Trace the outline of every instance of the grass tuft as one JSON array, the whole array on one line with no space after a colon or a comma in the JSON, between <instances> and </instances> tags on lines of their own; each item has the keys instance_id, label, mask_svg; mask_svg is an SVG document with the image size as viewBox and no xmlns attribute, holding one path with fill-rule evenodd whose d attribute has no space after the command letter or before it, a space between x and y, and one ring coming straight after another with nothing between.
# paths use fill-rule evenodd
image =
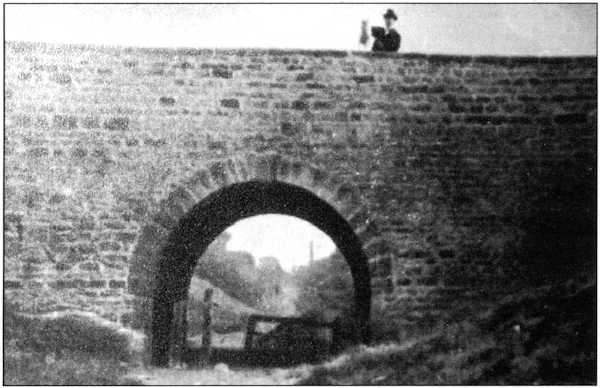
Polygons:
<instances>
[{"instance_id":1,"label":"grass tuft","mask_svg":"<svg viewBox=\"0 0 600 388\"><path fill-rule=\"evenodd\" d=\"M54 353L44 353L16 347L14 343L10 345L5 345L4 350L3 385L119 385L123 383L122 379L128 371L127 365L111 358L94 355L84 352L71 350L58 355Z\"/></svg>"},{"instance_id":2,"label":"grass tuft","mask_svg":"<svg viewBox=\"0 0 600 388\"><path fill-rule=\"evenodd\" d=\"M5 305L4 312L4 345L3 384L8 385L113 385L126 384L131 385L136 382L126 382L122 379L128 373L129 365L127 361L132 360L131 336L114 326L102 326L100 321L91 316L77 315L48 318L31 317L15 314L10 307Z\"/></svg>"}]
</instances>

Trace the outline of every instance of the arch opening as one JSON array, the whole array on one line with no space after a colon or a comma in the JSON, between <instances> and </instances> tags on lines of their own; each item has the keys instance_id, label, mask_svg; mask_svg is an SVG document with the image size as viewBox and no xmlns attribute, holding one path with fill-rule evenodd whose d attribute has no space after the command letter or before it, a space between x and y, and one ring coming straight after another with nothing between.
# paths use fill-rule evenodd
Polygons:
<instances>
[{"instance_id":1,"label":"arch opening","mask_svg":"<svg viewBox=\"0 0 600 388\"><path fill-rule=\"evenodd\" d=\"M251 363L249 354L262 352L259 358L262 364L290 364L324 359L344 348L350 335L354 300L354 288L350 268L330 237L308 222L295 217L277 214L265 214L240 220L220 234L197 261L186 299L176 303L173 329L172 360L183 359L186 364L193 365L208 360L212 363L223 361L233 365L244 354L245 364ZM319 326L306 326L307 321Z\"/></svg>"},{"instance_id":2,"label":"arch opening","mask_svg":"<svg viewBox=\"0 0 600 388\"><path fill-rule=\"evenodd\" d=\"M350 269L354 286L354 302L352 318L354 327L353 342L368 342L371 296L368 260L362 249L362 244L347 221L329 204L304 188L278 181L250 181L226 186L211 194L195 205L181 220L170 234L157 267L156 286L153 297L153 310L151 330L152 338L151 349L153 365L167 366L169 362L170 338L174 315L174 307L176 303L186 299L197 261L216 238L230 226L240 220L259 215L272 213L296 217L311 223L330 237L346 260Z\"/></svg>"}]
</instances>

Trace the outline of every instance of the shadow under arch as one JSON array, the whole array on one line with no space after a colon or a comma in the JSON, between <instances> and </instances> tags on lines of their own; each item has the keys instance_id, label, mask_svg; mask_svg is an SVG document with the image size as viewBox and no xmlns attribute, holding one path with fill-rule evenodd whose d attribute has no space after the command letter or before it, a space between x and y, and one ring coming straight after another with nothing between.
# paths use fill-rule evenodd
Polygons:
<instances>
[{"instance_id":1,"label":"shadow under arch","mask_svg":"<svg viewBox=\"0 0 600 388\"><path fill-rule=\"evenodd\" d=\"M278 181L254 181L235 183L222 188L206 197L194 206L181 220L176 228L172 231L162 252L162 256L158 263L156 275L156 286L153 297L153 309L151 329L152 339L151 348L152 364L156 366L167 366L169 361L170 335L173 318L174 303L186 298L195 264L211 242L229 226L242 219L262 214L273 213L288 215L308 221L328 235L333 241L346 259L351 270L355 292L354 318L357 329L357 341L367 342L369 337L369 322L371 299L370 280L368 260L362 249L362 244L347 221L330 205L308 190L291 184Z\"/></svg>"}]
</instances>

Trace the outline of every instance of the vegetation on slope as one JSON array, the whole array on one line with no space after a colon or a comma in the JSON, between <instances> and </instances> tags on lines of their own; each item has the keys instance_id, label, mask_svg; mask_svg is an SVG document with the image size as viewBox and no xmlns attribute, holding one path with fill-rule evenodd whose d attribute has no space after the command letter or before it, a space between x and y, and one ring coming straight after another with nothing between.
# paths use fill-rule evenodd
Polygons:
<instances>
[{"instance_id":1,"label":"vegetation on slope","mask_svg":"<svg viewBox=\"0 0 600 388\"><path fill-rule=\"evenodd\" d=\"M530 289L515 296L505 297L497 306L469 319L439 328L432 334L400 344L387 344L370 347L358 347L315 369L311 376L299 382L300 385L364 385L410 385L457 384L461 385L588 384L596 384L596 284L578 287L571 283L559 286Z\"/></svg>"},{"instance_id":2,"label":"vegetation on slope","mask_svg":"<svg viewBox=\"0 0 600 388\"><path fill-rule=\"evenodd\" d=\"M82 316L71 316L45 320L25 317L15 314L10 306L4 306L4 343L3 384L8 385L115 385L124 383L123 378L128 371L129 366L128 362L132 360L131 338L126 334L109 327L99 325L90 318Z\"/></svg>"},{"instance_id":3,"label":"vegetation on slope","mask_svg":"<svg viewBox=\"0 0 600 388\"><path fill-rule=\"evenodd\" d=\"M311 314L315 316L323 316L327 310L346 319L352 315L354 304L354 287L350 269L344 257L337 250L329 257L314 261L305 266L296 268L293 275L300 291L298 297L295 302L296 310L302 314Z\"/></svg>"},{"instance_id":4,"label":"vegetation on slope","mask_svg":"<svg viewBox=\"0 0 600 388\"><path fill-rule=\"evenodd\" d=\"M194 270L194 274L199 277L207 280L230 296L249 306L256 307L260 305L264 291L264 285L261 283L260 274L251 254L245 252L231 251L227 250L226 246L231 237L229 233L221 233L209 246L198 261Z\"/></svg>"}]
</instances>

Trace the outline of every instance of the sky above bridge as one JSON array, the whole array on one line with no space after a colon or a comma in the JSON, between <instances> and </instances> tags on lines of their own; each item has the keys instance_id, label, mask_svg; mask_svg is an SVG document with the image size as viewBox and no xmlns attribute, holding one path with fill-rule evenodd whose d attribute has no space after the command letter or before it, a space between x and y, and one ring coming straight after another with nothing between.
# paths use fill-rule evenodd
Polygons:
<instances>
[{"instance_id":1,"label":"sky above bridge","mask_svg":"<svg viewBox=\"0 0 600 388\"><path fill-rule=\"evenodd\" d=\"M451 54L542 55L597 55L597 5L593 3L583 4L453 4L449 3L427 4L368 4L7 4L5 10L5 39L59 43L78 43L154 47L221 48L284 48L352 50L367 49L358 44L361 20L367 20L369 26L382 25L382 14L391 7L399 17L397 27L402 36L401 52L445 53Z\"/></svg>"}]
</instances>

